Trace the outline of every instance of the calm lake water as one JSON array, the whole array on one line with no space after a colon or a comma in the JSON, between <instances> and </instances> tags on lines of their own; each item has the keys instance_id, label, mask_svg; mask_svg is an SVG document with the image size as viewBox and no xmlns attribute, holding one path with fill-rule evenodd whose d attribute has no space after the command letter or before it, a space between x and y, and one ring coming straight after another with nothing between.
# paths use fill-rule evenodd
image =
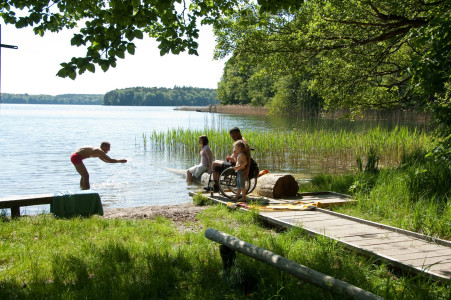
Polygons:
<instances>
[{"instance_id":1,"label":"calm lake water","mask_svg":"<svg viewBox=\"0 0 451 300\"><path fill-rule=\"evenodd\" d=\"M277 117L225 115L195 112L175 111L173 107L120 107L100 106L0 104L0 153L2 160L0 171L0 196L39 194L71 191L75 192L79 191L79 176L70 160L70 155L79 147L88 145L99 146L102 141L109 141L111 145L110 157L119 159L126 158L129 162L125 164L108 164L94 158L83 160L90 174L91 190L100 193L104 207L130 207L186 203L192 201L187 192L200 187L186 185L184 177L168 171L164 168L186 169L199 161L198 157L184 158L143 148L143 133L149 133L153 131L166 131L171 128L200 129L206 128L229 129L235 125L243 129L264 130L275 128L290 130L295 127L307 125L295 121ZM23 208L22 212L31 213L49 208L44 206ZM355 122L353 126L363 126Z\"/></svg>"}]
</instances>

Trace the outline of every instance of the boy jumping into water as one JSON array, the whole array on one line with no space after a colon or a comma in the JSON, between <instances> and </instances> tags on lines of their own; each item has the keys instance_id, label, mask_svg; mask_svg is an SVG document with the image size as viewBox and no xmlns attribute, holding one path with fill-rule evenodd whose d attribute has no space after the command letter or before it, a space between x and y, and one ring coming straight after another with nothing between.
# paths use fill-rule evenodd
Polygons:
<instances>
[{"instance_id":1,"label":"boy jumping into water","mask_svg":"<svg viewBox=\"0 0 451 300\"><path fill-rule=\"evenodd\" d=\"M71 162L74 164L75 168L81 176L80 184L81 190L86 190L90 189L89 174L82 160L88 158L93 157L97 157L103 161L107 163L126 163L127 161L126 159L122 159L118 160L110 158L107 154L110 150L110 142L102 142L100 147L93 147L89 146L80 148L75 151L71 156Z\"/></svg>"}]
</instances>

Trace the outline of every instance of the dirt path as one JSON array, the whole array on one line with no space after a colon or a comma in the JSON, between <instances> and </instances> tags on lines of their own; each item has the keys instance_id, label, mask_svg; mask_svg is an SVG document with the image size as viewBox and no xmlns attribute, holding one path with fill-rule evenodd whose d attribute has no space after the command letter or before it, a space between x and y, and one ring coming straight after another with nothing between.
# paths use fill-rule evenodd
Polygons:
<instances>
[{"instance_id":1,"label":"dirt path","mask_svg":"<svg viewBox=\"0 0 451 300\"><path fill-rule=\"evenodd\" d=\"M157 216L161 216L170 219L174 221L182 222L191 221L197 221L196 217L195 217L197 213L204 210L208 206L196 206L192 203L186 203L184 204L175 205L155 206L148 206L128 208L106 208L104 211L104 218L110 219L114 218L133 219L147 219L154 218Z\"/></svg>"}]
</instances>

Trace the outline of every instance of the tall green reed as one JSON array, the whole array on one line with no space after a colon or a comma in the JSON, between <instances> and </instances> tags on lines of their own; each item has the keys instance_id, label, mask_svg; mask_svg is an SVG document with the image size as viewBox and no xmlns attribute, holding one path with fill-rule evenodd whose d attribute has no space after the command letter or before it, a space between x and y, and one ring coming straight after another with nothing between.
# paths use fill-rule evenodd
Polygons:
<instances>
[{"instance_id":1,"label":"tall green reed","mask_svg":"<svg viewBox=\"0 0 451 300\"><path fill-rule=\"evenodd\" d=\"M406 127L396 127L391 130L384 129L377 127L363 131L353 131L344 129L334 130L327 130L323 128L316 131L290 130L280 130L276 129L263 131L243 130L242 134L255 151L251 154L259 163L262 168L278 170L299 170L316 166L320 169L325 169L331 172L338 172L355 168L355 157L366 155L371 150L379 158L376 163L382 166L395 166L400 162L404 153L410 153L418 149L424 149L430 147L432 143L432 137L424 131L410 130ZM174 154L192 157L197 162L199 148L197 142L198 135L208 135L215 158L221 159L232 152L232 141L227 130L210 129L196 130L176 128L161 132L153 131L149 136L150 148L157 151L167 151Z\"/></svg>"}]
</instances>

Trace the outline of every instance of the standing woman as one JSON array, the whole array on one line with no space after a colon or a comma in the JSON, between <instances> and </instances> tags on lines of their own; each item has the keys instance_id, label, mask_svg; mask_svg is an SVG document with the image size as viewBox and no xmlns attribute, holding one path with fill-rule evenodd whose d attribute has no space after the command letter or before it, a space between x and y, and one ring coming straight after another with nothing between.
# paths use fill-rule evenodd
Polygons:
<instances>
[{"instance_id":1,"label":"standing woman","mask_svg":"<svg viewBox=\"0 0 451 300\"><path fill-rule=\"evenodd\" d=\"M201 156L200 164L192 167L187 170L187 178L186 180L188 184L192 184L195 179L200 180L201 176L204 172L210 172L213 160L213 155L212 151L208 145L208 137L204 135L199 137L198 142L202 150L200 152L200 158Z\"/></svg>"}]
</instances>

